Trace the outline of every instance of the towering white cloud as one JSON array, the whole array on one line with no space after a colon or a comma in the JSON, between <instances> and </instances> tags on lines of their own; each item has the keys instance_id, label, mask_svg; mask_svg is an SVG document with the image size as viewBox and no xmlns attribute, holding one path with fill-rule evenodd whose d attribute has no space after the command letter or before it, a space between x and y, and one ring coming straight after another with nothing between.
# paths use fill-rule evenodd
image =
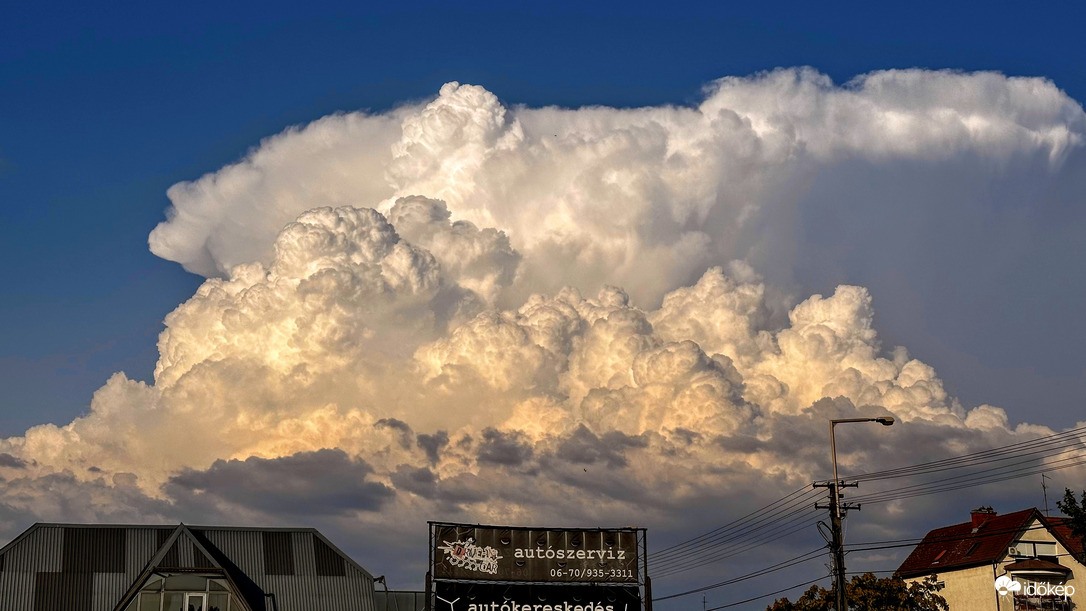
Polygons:
<instances>
[{"instance_id":1,"label":"towering white cloud","mask_svg":"<svg viewBox=\"0 0 1086 611\"><path fill-rule=\"evenodd\" d=\"M421 195L445 201L454 218L505 231L524 260L513 306L533 291L555 291L568 284L590 291L607 282L623 286L639 303L652 304L666 292L692 281L711 265L789 247L759 240L764 224L794 213L814 174L843 160L943 161L976 158L996 166L1037 158L1055 170L1084 139L1086 123L1080 106L1044 79L912 70L866 74L840 88L812 69L794 69L716 81L698 107L599 108L508 108L482 87L448 83L431 103L378 115L358 113L329 117L269 139L239 163L171 189L172 213L149 238L153 252L205 275L225 275L234 264L271 259L270 245L281 227L302 212L318 205L374 205L386 211L397 197Z\"/></svg>"},{"instance_id":2,"label":"towering white cloud","mask_svg":"<svg viewBox=\"0 0 1086 611\"><path fill-rule=\"evenodd\" d=\"M749 78L717 81L697 108L508 108L483 88L451 83L432 102L377 115L339 114L268 139L239 163L170 190L172 212L150 237L152 251L209 277L194 296L167 317L152 385L116 374L94 395L88 414L64 426L42 425L0 443L0 524L10 533L25 517L157 518L271 520L304 516L353 535L392 538L436 517L494 521L672 524L676 515L758 484L756 496L783 493L826 473L821 438L827 418L891 413L903 422L892 434L855 441L840 457L846 470L900 464L1036 437L1048 429L1012 423L998 406L960 406L931 366L879 341L871 293L845 284L828 294L794 298L766 283L752 265L787 245L762 240L759 232L794 213L813 174L843 159L953 161L964 157L998 166L1037 159L1054 173L1086 134L1083 110L1046 80L911 70L873 73L840 88L812 70L782 70Z\"/></svg>"}]
</instances>

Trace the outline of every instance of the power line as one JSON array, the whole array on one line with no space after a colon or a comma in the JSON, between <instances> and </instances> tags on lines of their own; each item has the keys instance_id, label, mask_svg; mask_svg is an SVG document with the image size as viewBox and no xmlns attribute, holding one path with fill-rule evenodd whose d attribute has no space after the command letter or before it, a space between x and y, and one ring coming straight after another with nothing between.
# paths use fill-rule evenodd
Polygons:
<instances>
[{"instance_id":1,"label":"power line","mask_svg":"<svg viewBox=\"0 0 1086 611\"><path fill-rule=\"evenodd\" d=\"M904 487L891 489L857 497L853 501L865 503L878 503L956 490L988 484L1012 480L1044 472L1056 471L1086 464L1086 454L1065 458L1045 464L1014 469L1001 474L994 474L975 480L962 482L958 481L994 469L991 469Z\"/></svg>"},{"instance_id":2,"label":"power line","mask_svg":"<svg viewBox=\"0 0 1086 611\"><path fill-rule=\"evenodd\" d=\"M1022 528L1018 527L992 530L982 533L973 533L962 535L929 538L925 537L918 538L863 542L847 545L849 551L871 551L885 549L891 549L903 547L913 547L925 541L930 544L940 543L944 544L1022 532L1037 530L1049 530L1049 524L1042 524L1037 526Z\"/></svg>"},{"instance_id":3,"label":"power line","mask_svg":"<svg viewBox=\"0 0 1086 611\"><path fill-rule=\"evenodd\" d=\"M792 590L796 588L815 583L825 578L824 576L801 583L797 584L772 592L743 600L730 603L710 608L705 611L715 611L747 603Z\"/></svg>"},{"instance_id":4,"label":"power line","mask_svg":"<svg viewBox=\"0 0 1086 611\"><path fill-rule=\"evenodd\" d=\"M877 481L993 465L997 465L963 474L880 491L853 498L854 502L877 503L951 491L1024 477L1038 473L1064 469L1086 464L1086 454L1078 453L1045 463L1047 459L1085 448L1086 440L1078 435L1086 432L1085 426L1055 434L960 456L842 478L857 481ZM728 558L794 533L818 521L803 522L803 516L794 517L805 512L794 508L819 494L804 487L716 529L666 548L659 553L663 560L660 577L666 577ZM721 587L763 575L814 559L813 553L825 550L820 549L742 576L653 600L665 600ZM869 543L849 545L849 551L867 551L915 545L909 542L898 545L874 546ZM774 595L778 592L707 610L712 611ZM727 549L727 543L742 542ZM781 591L818 581L814 580ZM991 536L997 533L993 531L981 536Z\"/></svg>"},{"instance_id":5,"label":"power line","mask_svg":"<svg viewBox=\"0 0 1086 611\"><path fill-rule=\"evenodd\" d=\"M761 515L766 511L778 505L787 501L798 494L804 492L810 492L809 486L804 486L776 501L753 511L735 520L701 535L662 549L653 556L657 560L689 551L685 548L697 548L698 544L724 531L732 530L746 522L753 517Z\"/></svg>"},{"instance_id":6,"label":"power line","mask_svg":"<svg viewBox=\"0 0 1086 611\"><path fill-rule=\"evenodd\" d=\"M722 587L764 575L815 559L825 554L825 547L819 547L804 554L747 574L705 586L653 599L653 602L667 600Z\"/></svg>"},{"instance_id":7,"label":"power line","mask_svg":"<svg viewBox=\"0 0 1086 611\"><path fill-rule=\"evenodd\" d=\"M730 532L723 532L691 549L686 556L673 556L662 561L654 560L655 566L660 567L658 575L674 572L679 569L692 568L701 564L712 562L721 555L719 549L726 544L752 536L759 531L764 531L761 536L774 533L781 528L803 519L803 517L795 518L799 514L813 512L813 507L801 507L813 498L809 492L808 495L794 499L790 503L779 507L759 520L748 524L746 529L737 531L733 528ZM773 526L783 520L784 524Z\"/></svg>"},{"instance_id":8,"label":"power line","mask_svg":"<svg viewBox=\"0 0 1086 611\"><path fill-rule=\"evenodd\" d=\"M820 577L765 594L743 600L730 603L710 608L704 611L715 611L743 604L792 590L796 588L815 583L827 577ZM853 575L893 573L895 571L865 571L861 572L847 572L846 575Z\"/></svg>"},{"instance_id":9,"label":"power line","mask_svg":"<svg viewBox=\"0 0 1086 611\"><path fill-rule=\"evenodd\" d=\"M670 574L682 569L687 569L711 562L722 554L721 550L727 544L756 537L764 537L805 518L797 515L811 512L814 508L802 506L811 501L818 491L809 491L801 497L788 496L793 498L785 504L779 505L772 511L753 521L745 520L746 524L738 524L726 530L717 529L717 534L710 539L706 539L685 551L687 555L672 555L662 560L654 559L654 564L658 569L658 575Z\"/></svg>"},{"instance_id":10,"label":"power line","mask_svg":"<svg viewBox=\"0 0 1086 611\"><path fill-rule=\"evenodd\" d=\"M855 481L874 481L927 474L988 464L1041 454L1037 459L1058 455L1075 448L1086 448L1086 440L1077 435L1086 433L1086 426L1063 432L960 456L892 469L843 477ZM781 511L795 506L797 501L809 500L813 494L809 488L803 487L792 492L778 500L708 532L665 548L654 555L658 562L662 561L666 565L671 559L696 553L739 538L744 530L753 531L750 527L757 525L766 526L767 519L778 515ZM869 503L885 501L959 489L969 486L948 485L951 481L974 477L980 473L1003 470L1013 466L1029 463L1030 459L972 473L899 488L880 491L853 499ZM972 482L968 485L979 485L1007 480L998 478ZM1079 457L1069 457L1056 462L1066 462ZM1078 466L1078 461L1058 468ZM1013 477L1021 477L1035 473L1024 473ZM805 491L804 499L795 499ZM1025 448L1031 448L1030 452L1020 452Z\"/></svg>"},{"instance_id":11,"label":"power line","mask_svg":"<svg viewBox=\"0 0 1086 611\"><path fill-rule=\"evenodd\" d=\"M1017 449L1028 447L1037 448L1067 442L1062 445L1056 445L1056 449L1063 448L1086 447L1086 441L1077 435L1086 433L1086 426L1054 434L959 456L881 471L851 475L841 478L856 481L865 481L896 478L976 465L997 461L999 456L1011 454L1015 457L1037 453L1043 450L1025 453L1014 453ZM1074 437L1073 441L1067 440Z\"/></svg>"},{"instance_id":12,"label":"power line","mask_svg":"<svg viewBox=\"0 0 1086 611\"><path fill-rule=\"evenodd\" d=\"M688 571L695 568L717 562L749 551L753 549L796 533L813 525L820 519L816 518L812 520L801 522L770 538L752 542L745 546L734 549L722 554L718 555L689 567L676 566L668 569L663 573L657 573L656 578L659 579Z\"/></svg>"}]
</instances>

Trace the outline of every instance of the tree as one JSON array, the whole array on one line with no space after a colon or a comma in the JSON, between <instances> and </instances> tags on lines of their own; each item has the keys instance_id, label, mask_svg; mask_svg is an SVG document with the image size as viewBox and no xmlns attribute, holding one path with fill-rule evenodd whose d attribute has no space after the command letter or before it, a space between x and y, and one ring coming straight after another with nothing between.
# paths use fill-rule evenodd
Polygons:
<instances>
[{"instance_id":1,"label":"tree","mask_svg":"<svg viewBox=\"0 0 1086 611\"><path fill-rule=\"evenodd\" d=\"M1086 546L1086 490L1082 491L1081 502L1077 501L1073 493L1070 489L1065 488L1065 494L1063 500L1057 500L1057 506L1062 513L1069 518L1069 525L1073 536L1077 537L1081 545Z\"/></svg>"},{"instance_id":2,"label":"tree","mask_svg":"<svg viewBox=\"0 0 1086 611\"><path fill-rule=\"evenodd\" d=\"M884 578L876 578L872 573L853 576L851 582L845 585L850 611L947 611L948 607L944 598L937 594L938 587L934 579L930 576L924 581L908 583L898 577ZM816 585L809 589L794 603L785 598L776 600L773 604L767 607L767 611L828 611L833 608L834 596L832 591Z\"/></svg>"}]
</instances>

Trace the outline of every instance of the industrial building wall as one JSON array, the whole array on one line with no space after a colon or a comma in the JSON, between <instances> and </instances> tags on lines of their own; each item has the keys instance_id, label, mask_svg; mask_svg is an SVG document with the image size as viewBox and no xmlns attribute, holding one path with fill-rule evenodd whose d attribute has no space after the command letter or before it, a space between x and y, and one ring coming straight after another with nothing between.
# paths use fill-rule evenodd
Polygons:
<instances>
[{"instance_id":1,"label":"industrial building wall","mask_svg":"<svg viewBox=\"0 0 1086 611\"><path fill-rule=\"evenodd\" d=\"M90 611L111 611L115 601L121 597L131 581L155 551L153 532L145 528L63 526L59 525L39 525L33 528L4 554L0 571L0 588L4 611L33 611L63 609L86 609Z\"/></svg>"},{"instance_id":2,"label":"industrial building wall","mask_svg":"<svg viewBox=\"0 0 1086 611\"><path fill-rule=\"evenodd\" d=\"M0 556L0 611L111 611L176 527L102 526L34 525ZM217 527L193 528L266 593L273 595L278 611L374 611L372 576L326 542L313 531L293 529L233 529ZM164 567L210 567L211 563L186 535L177 539L159 564Z\"/></svg>"},{"instance_id":3,"label":"industrial building wall","mask_svg":"<svg viewBox=\"0 0 1086 611\"><path fill-rule=\"evenodd\" d=\"M358 569L353 562L333 550L311 531L241 530L207 529L198 531L221 551L268 594L273 594L280 611L305 611L315 608L331 611L374 611L372 576Z\"/></svg>"},{"instance_id":4,"label":"industrial building wall","mask_svg":"<svg viewBox=\"0 0 1086 611\"><path fill-rule=\"evenodd\" d=\"M419 591L396 591L398 590L386 591L378 590L374 592L374 599L375 611L424 611L426 606L425 592Z\"/></svg>"}]
</instances>

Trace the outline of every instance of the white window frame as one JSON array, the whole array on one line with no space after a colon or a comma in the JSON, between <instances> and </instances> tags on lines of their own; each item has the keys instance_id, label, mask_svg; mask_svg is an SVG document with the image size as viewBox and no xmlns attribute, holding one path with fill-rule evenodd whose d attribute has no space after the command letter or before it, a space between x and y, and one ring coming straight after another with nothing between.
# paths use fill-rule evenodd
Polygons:
<instances>
[{"instance_id":1,"label":"white window frame","mask_svg":"<svg viewBox=\"0 0 1086 611\"><path fill-rule=\"evenodd\" d=\"M198 598L201 602L198 611L207 611L207 591L199 593L193 592L185 592L184 607L185 611L187 611L190 607L190 601Z\"/></svg>"},{"instance_id":2,"label":"white window frame","mask_svg":"<svg viewBox=\"0 0 1086 611\"><path fill-rule=\"evenodd\" d=\"M1019 552L1013 557L1020 558L1058 557L1058 550L1056 541L1017 541L1012 546ZM1044 546L1046 551L1051 550L1051 553L1040 553L1037 546Z\"/></svg>"},{"instance_id":3,"label":"white window frame","mask_svg":"<svg viewBox=\"0 0 1086 611\"><path fill-rule=\"evenodd\" d=\"M164 609L166 593L175 594L181 594L185 597L183 604L186 611L188 607L190 597L200 597L202 601L202 611L207 611L211 594L225 594L227 598L226 608L219 611L230 611L234 610L233 601L234 597L229 590L210 590L210 582L215 579L223 579L223 577L207 575L199 575L205 578L205 588L203 592L193 591L165 591L165 577L159 582L157 590L147 590L141 589L128 607L129 611L139 611L142 598L145 594L155 594L158 598L158 611L173 611Z\"/></svg>"}]
</instances>

